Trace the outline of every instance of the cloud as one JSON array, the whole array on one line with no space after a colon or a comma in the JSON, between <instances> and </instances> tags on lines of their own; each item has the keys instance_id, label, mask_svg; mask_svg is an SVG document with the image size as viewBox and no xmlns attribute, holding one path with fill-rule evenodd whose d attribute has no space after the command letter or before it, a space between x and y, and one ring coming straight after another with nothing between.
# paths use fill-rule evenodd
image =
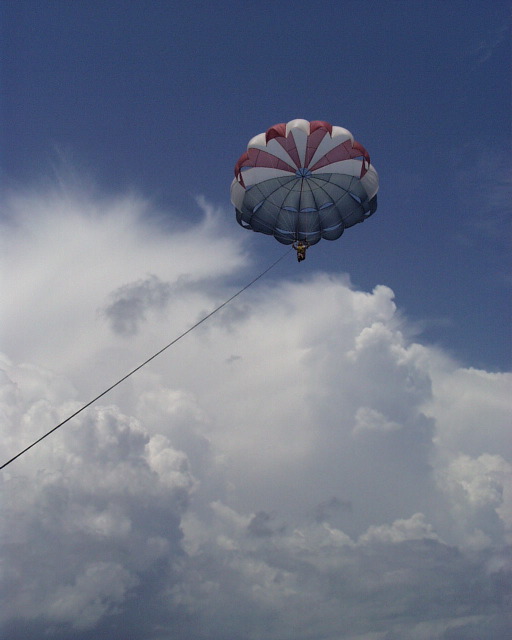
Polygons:
<instances>
[{"instance_id":1,"label":"cloud","mask_svg":"<svg viewBox=\"0 0 512 640\"><path fill-rule=\"evenodd\" d=\"M146 320L146 312L152 309L165 311L172 293L172 288L169 283L160 281L156 276L152 275L141 281L122 286L111 294L111 301L105 308L103 312L110 321L112 330L117 333L124 335L132 335L138 332L141 323Z\"/></svg>"},{"instance_id":2,"label":"cloud","mask_svg":"<svg viewBox=\"0 0 512 640\"><path fill-rule=\"evenodd\" d=\"M441 351L410 340L411 330L389 287L377 284L371 292L354 290L347 275L308 272L301 280L285 279L276 271L150 364L1 472L4 511L1 537L5 594L2 623L7 638L105 638L115 636L162 640L166 638L304 640L507 638L512 590L512 568L509 558L511 513L509 413L512 375L464 368ZM203 216L193 225L151 215L151 204L135 197L109 199L66 191L12 196L2 226L4 271L17 275L6 281L0 395L1 434L7 460L233 294L231 279L248 268L245 233L232 235L221 211L200 200Z\"/></svg>"},{"instance_id":3,"label":"cloud","mask_svg":"<svg viewBox=\"0 0 512 640\"><path fill-rule=\"evenodd\" d=\"M512 464L508 463L502 456L484 453L476 458L461 454L451 460L447 468L439 471L438 476L438 482L440 487L450 498L461 522L467 527L471 524L474 528L476 534L480 534L483 528L502 530L505 538L512 544ZM474 536L479 543L483 536Z\"/></svg>"},{"instance_id":4,"label":"cloud","mask_svg":"<svg viewBox=\"0 0 512 640\"><path fill-rule=\"evenodd\" d=\"M153 570L170 571L170 557L175 563L181 547L180 517L185 510L194 482L185 453L172 449L165 436L150 436L135 418L124 415L116 406L98 406L78 416L74 428L61 432L54 443L31 456L21 457L15 470L3 474L3 523L2 540L6 593L3 610L6 625L23 626L24 622L44 618L47 628L84 630L94 628L100 620L127 606L143 580L142 576ZM12 365L4 365L7 372L3 388L7 396L18 397L17 411L12 413L5 432L30 441L45 426L73 408L67 403L52 403L32 398L23 398L22 389L23 378ZM47 373L40 382L52 386L51 376Z\"/></svg>"},{"instance_id":5,"label":"cloud","mask_svg":"<svg viewBox=\"0 0 512 640\"><path fill-rule=\"evenodd\" d=\"M356 412L355 418L356 422L353 432L355 435L359 432L370 431L383 432L392 431L402 428L399 423L388 420L379 412L367 407L360 407Z\"/></svg>"},{"instance_id":6,"label":"cloud","mask_svg":"<svg viewBox=\"0 0 512 640\"><path fill-rule=\"evenodd\" d=\"M402 519L396 521L390 525L372 526L358 539L364 544L376 542L387 543L392 543L403 542L409 540L422 540L426 539L439 540L431 525L425 522L424 514L418 513L406 520Z\"/></svg>"},{"instance_id":7,"label":"cloud","mask_svg":"<svg viewBox=\"0 0 512 640\"><path fill-rule=\"evenodd\" d=\"M222 638L226 628L237 637L300 638L405 638L506 637L506 617L504 613L510 587L510 565L493 568L486 565L485 556L470 557L441 541L421 513L380 527L372 527L355 541L327 523L303 525L258 537L248 534L247 518L215 503L211 508L215 515L212 534L195 550L189 549L190 562L196 562L203 580L198 582L195 572L193 581L181 583L183 603L192 612L207 611L210 624L207 635L194 628L194 637ZM250 621L250 633L244 633L243 622Z\"/></svg>"},{"instance_id":8,"label":"cloud","mask_svg":"<svg viewBox=\"0 0 512 640\"><path fill-rule=\"evenodd\" d=\"M72 621L73 626L78 629L92 627L112 607L123 600L127 590L137 584L134 579L121 565L114 563L100 562L89 565L82 574L77 577L73 585L62 586L58 588L53 599L46 605L49 618L59 621Z\"/></svg>"}]
</instances>

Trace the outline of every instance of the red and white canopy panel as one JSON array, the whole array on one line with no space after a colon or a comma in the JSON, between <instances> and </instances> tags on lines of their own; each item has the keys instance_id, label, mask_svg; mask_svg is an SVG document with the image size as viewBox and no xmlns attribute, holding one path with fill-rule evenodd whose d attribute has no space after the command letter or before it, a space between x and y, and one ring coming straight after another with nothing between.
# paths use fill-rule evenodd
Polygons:
<instances>
[{"instance_id":1,"label":"red and white canopy panel","mask_svg":"<svg viewBox=\"0 0 512 640\"><path fill-rule=\"evenodd\" d=\"M280 243L289 244L301 239L315 245L321 238L335 240L341 236L344 229L364 220L375 212L377 205L378 175L365 148L355 140L347 129L324 122L296 119L286 123L278 124L251 139L246 153L242 155L235 166L235 177L231 186L231 201L235 207L237 220L243 227L274 236Z\"/></svg>"}]
</instances>

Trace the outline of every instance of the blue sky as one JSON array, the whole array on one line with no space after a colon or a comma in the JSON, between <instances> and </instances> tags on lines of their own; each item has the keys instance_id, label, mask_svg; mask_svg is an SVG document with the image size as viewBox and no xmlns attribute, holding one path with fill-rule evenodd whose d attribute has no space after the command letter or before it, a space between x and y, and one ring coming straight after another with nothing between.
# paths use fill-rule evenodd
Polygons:
<instances>
[{"instance_id":1,"label":"blue sky","mask_svg":"<svg viewBox=\"0 0 512 640\"><path fill-rule=\"evenodd\" d=\"M274 124L298 117L325 120L347 127L369 150L381 177L379 215L337 243L319 247L308 266L349 272L355 284L366 288L383 281L393 288L403 309L413 318L426 323L424 337L453 350L464 362L500 370L510 366L509 304L506 213L510 128L508 2L494 2L490 12L485 2L355 4L324 1L314 8L302 3L158 2L111 3L19 2L4 4L3 126L3 174L7 185L42 180L63 157L108 193L135 188L164 210L179 207L189 219L196 215L194 197L199 193L220 205L229 206L228 191L233 165L250 137ZM254 251L265 261L268 253L279 251L264 238L254 238Z\"/></svg>"},{"instance_id":2,"label":"blue sky","mask_svg":"<svg viewBox=\"0 0 512 640\"><path fill-rule=\"evenodd\" d=\"M232 305L53 436L1 472L5 511L2 536L8 601L1 620L10 638L106 638L163 639L374 640L506 640L509 626L512 525L512 453L510 449L510 4L502 1L402 2L214 2L9 0L2 3L1 132L3 317L1 367L2 438L9 458L221 303L287 250L271 238L242 230L228 198L234 165L250 138L275 124L298 118L327 121L348 128L369 152L380 177L378 212L334 242L320 241L299 266L291 255Z\"/></svg>"}]
</instances>

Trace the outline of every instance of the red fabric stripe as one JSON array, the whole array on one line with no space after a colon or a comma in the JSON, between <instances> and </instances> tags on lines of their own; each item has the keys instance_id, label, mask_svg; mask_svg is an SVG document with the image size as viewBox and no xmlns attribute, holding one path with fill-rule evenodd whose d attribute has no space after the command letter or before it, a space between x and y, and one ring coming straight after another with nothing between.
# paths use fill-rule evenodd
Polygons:
<instances>
[{"instance_id":1,"label":"red fabric stripe","mask_svg":"<svg viewBox=\"0 0 512 640\"><path fill-rule=\"evenodd\" d=\"M273 126L267 130L266 135L266 141L267 143L272 139L280 137L286 138L286 123L281 123Z\"/></svg>"},{"instance_id":2,"label":"red fabric stripe","mask_svg":"<svg viewBox=\"0 0 512 640\"><path fill-rule=\"evenodd\" d=\"M252 162L251 166L258 167L266 167L285 170L295 173L296 169L285 162L276 156L266 151L257 149L249 149L248 154L249 158Z\"/></svg>"},{"instance_id":3,"label":"red fabric stripe","mask_svg":"<svg viewBox=\"0 0 512 640\"><path fill-rule=\"evenodd\" d=\"M328 133L328 129L323 127L319 127L312 131L308 137L307 144L305 162L305 166L308 167L320 143L323 139Z\"/></svg>"},{"instance_id":4,"label":"red fabric stripe","mask_svg":"<svg viewBox=\"0 0 512 640\"><path fill-rule=\"evenodd\" d=\"M300 158L296 147L294 138L290 130L287 138L286 135L286 123L280 123L268 129L266 133L266 139L267 143L272 139L276 139L283 148L288 153L295 164L296 168L300 168L301 164Z\"/></svg>"},{"instance_id":5,"label":"red fabric stripe","mask_svg":"<svg viewBox=\"0 0 512 640\"><path fill-rule=\"evenodd\" d=\"M361 169L361 172L360 177L362 178L365 174L367 171L368 167L370 164L370 156L366 149L361 144L356 141L354 141L353 145L354 149L356 149L360 151L363 157L367 164L363 161Z\"/></svg>"},{"instance_id":6,"label":"red fabric stripe","mask_svg":"<svg viewBox=\"0 0 512 640\"><path fill-rule=\"evenodd\" d=\"M266 132L265 137L266 143L274 139L284 148L297 167L293 167L275 156L263 150L251 148L240 157L234 168L235 175L240 184L245 187L242 175L242 167L264 167L280 169L294 173L296 169L300 167L300 160L292 132L286 138L286 123L279 123L269 128ZM335 162L361 157L363 158L360 177L364 177L370 163L370 156L364 147L359 143L350 139L332 149L316 162L314 166L309 168L313 171ZM321 142L327 134L332 135L332 125L325 121L311 121L306 151L305 166L308 166Z\"/></svg>"},{"instance_id":7,"label":"red fabric stripe","mask_svg":"<svg viewBox=\"0 0 512 640\"><path fill-rule=\"evenodd\" d=\"M298 152L293 135L292 136L291 130L287 138L283 137L276 138L278 143L285 149L295 164L296 168L300 168L301 163Z\"/></svg>"},{"instance_id":8,"label":"red fabric stripe","mask_svg":"<svg viewBox=\"0 0 512 640\"><path fill-rule=\"evenodd\" d=\"M313 171L335 162L351 159L363 156L363 161L361 169L360 177L363 177L367 171L367 163L369 166L370 160L370 156L364 147L359 142L354 141L353 145L350 138L343 143L335 147L322 157L310 170Z\"/></svg>"},{"instance_id":9,"label":"red fabric stripe","mask_svg":"<svg viewBox=\"0 0 512 640\"><path fill-rule=\"evenodd\" d=\"M310 124L310 134L314 133L316 130L321 129L325 129L330 133L328 134L332 135L332 126L330 123L323 121L311 121Z\"/></svg>"},{"instance_id":10,"label":"red fabric stripe","mask_svg":"<svg viewBox=\"0 0 512 640\"><path fill-rule=\"evenodd\" d=\"M247 152L243 153L245 154L242 154L235 165L234 169L235 177L238 177L239 174L242 166L246 166L244 164L246 160L248 160L249 156Z\"/></svg>"},{"instance_id":11,"label":"red fabric stripe","mask_svg":"<svg viewBox=\"0 0 512 640\"><path fill-rule=\"evenodd\" d=\"M296 169L275 156L263 150L251 148L246 153L242 155L235 166L235 175L240 184L245 187L242 175L242 167L262 167L273 168L288 171L294 174Z\"/></svg>"}]
</instances>

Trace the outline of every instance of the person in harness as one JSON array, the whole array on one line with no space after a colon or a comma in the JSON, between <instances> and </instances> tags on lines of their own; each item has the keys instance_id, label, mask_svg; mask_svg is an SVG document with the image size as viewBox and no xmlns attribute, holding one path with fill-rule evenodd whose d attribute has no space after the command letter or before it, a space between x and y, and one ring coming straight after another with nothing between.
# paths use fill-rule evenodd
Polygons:
<instances>
[{"instance_id":1,"label":"person in harness","mask_svg":"<svg viewBox=\"0 0 512 640\"><path fill-rule=\"evenodd\" d=\"M309 245L307 241L301 240L297 240L299 241L294 242L292 246L297 252L297 258L298 262L305 260L306 256L306 251Z\"/></svg>"}]
</instances>

